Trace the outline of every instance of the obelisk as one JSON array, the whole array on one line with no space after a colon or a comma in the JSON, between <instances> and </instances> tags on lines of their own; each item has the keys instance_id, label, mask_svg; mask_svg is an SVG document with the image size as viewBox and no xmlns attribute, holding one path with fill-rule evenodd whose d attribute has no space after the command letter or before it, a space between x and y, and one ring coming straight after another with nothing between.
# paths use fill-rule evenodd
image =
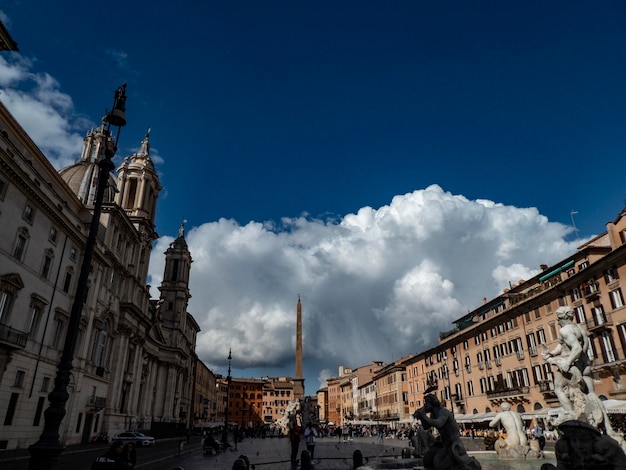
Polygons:
<instances>
[{"instance_id":1,"label":"obelisk","mask_svg":"<svg viewBox=\"0 0 626 470\"><path fill-rule=\"evenodd\" d=\"M304 399L304 388L303 365L302 366L303 358L302 333L302 307L299 294L298 296L296 330L296 367L294 383L294 395L296 399Z\"/></svg>"}]
</instances>

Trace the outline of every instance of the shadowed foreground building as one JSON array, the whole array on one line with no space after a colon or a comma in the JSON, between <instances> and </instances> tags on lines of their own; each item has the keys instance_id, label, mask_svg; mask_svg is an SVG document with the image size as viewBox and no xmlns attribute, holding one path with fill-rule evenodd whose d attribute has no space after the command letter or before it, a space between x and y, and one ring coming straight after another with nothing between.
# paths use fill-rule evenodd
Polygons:
<instances>
[{"instance_id":1,"label":"shadowed foreground building","mask_svg":"<svg viewBox=\"0 0 626 470\"><path fill-rule=\"evenodd\" d=\"M158 302L150 299L147 277L152 243L157 237L154 224L157 197L161 186L150 155L150 142L147 134L138 152L123 159L106 192L74 357L67 412L60 429L61 441L67 445L90 441L102 433L111 435L129 428L164 433L191 423L196 334L200 328L187 310L190 256L182 229L165 254L166 264ZM98 161L103 155L105 134L100 126L86 134L82 155L77 163L57 172L4 106L0 103L0 448L26 447L37 441L43 428L43 415L63 346L83 251L92 215Z\"/></svg>"}]
</instances>

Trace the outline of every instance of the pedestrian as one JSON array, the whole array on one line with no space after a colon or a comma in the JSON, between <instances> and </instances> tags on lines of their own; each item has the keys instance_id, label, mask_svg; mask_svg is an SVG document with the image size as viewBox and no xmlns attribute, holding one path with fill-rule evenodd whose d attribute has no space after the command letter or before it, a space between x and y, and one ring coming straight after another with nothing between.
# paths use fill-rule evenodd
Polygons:
<instances>
[{"instance_id":1,"label":"pedestrian","mask_svg":"<svg viewBox=\"0 0 626 470\"><path fill-rule=\"evenodd\" d=\"M128 469L125 463L123 454L124 452L124 443L120 441L114 441L106 453L96 459L91 466L91 470L124 470Z\"/></svg>"},{"instance_id":2,"label":"pedestrian","mask_svg":"<svg viewBox=\"0 0 626 470\"><path fill-rule=\"evenodd\" d=\"M318 435L317 431L313 425L311 421L309 421L305 429L304 433L306 446L310 456L312 462L314 459L315 439Z\"/></svg>"},{"instance_id":3,"label":"pedestrian","mask_svg":"<svg viewBox=\"0 0 626 470\"><path fill-rule=\"evenodd\" d=\"M124 445L124 449L120 458L127 469L134 469L136 464L136 452L135 443L129 442Z\"/></svg>"},{"instance_id":4,"label":"pedestrian","mask_svg":"<svg viewBox=\"0 0 626 470\"><path fill-rule=\"evenodd\" d=\"M533 428L532 437L533 439L537 439L539 442L539 447L542 452L545 446L545 435L543 426L541 422L538 422L534 429Z\"/></svg>"},{"instance_id":5,"label":"pedestrian","mask_svg":"<svg viewBox=\"0 0 626 470\"><path fill-rule=\"evenodd\" d=\"M291 449L291 462L292 470L295 470L297 467L297 458L300 441L301 440L300 429L294 419L291 425L289 432L289 438Z\"/></svg>"}]
</instances>

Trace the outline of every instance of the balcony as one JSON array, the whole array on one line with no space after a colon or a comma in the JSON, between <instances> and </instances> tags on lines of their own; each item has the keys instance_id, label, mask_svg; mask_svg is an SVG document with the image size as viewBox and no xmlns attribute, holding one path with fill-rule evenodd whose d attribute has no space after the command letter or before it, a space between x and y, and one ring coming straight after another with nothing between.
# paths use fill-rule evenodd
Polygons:
<instances>
[{"instance_id":1,"label":"balcony","mask_svg":"<svg viewBox=\"0 0 626 470\"><path fill-rule=\"evenodd\" d=\"M542 380L539 384L539 391L542 393L546 393L553 394L554 392L554 382L551 380Z\"/></svg>"},{"instance_id":2,"label":"balcony","mask_svg":"<svg viewBox=\"0 0 626 470\"><path fill-rule=\"evenodd\" d=\"M28 333L18 330L6 325L0 324L0 345L7 347L10 349L22 349L26 347L28 337Z\"/></svg>"},{"instance_id":3,"label":"balcony","mask_svg":"<svg viewBox=\"0 0 626 470\"><path fill-rule=\"evenodd\" d=\"M516 353L518 360L523 360L525 356L525 355L523 350L518 350L520 351L516 351Z\"/></svg>"},{"instance_id":4,"label":"balcony","mask_svg":"<svg viewBox=\"0 0 626 470\"><path fill-rule=\"evenodd\" d=\"M590 282L581 286L583 295L588 300L599 296L600 294L599 284L595 282Z\"/></svg>"},{"instance_id":5,"label":"balcony","mask_svg":"<svg viewBox=\"0 0 626 470\"><path fill-rule=\"evenodd\" d=\"M529 348L529 352L530 356L534 357L538 355L538 351L536 346L532 346Z\"/></svg>"},{"instance_id":6,"label":"balcony","mask_svg":"<svg viewBox=\"0 0 626 470\"><path fill-rule=\"evenodd\" d=\"M88 404L94 408L98 409L102 409L105 407L106 403L106 397L94 396L90 396Z\"/></svg>"},{"instance_id":7,"label":"balcony","mask_svg":"<svg viewBox=\"0 0 626 470\"><path fill-rule=\"evenodd\" d=\"M487 392L487 397L491 400L499 398L509 398L526 395L529 393L529 386L521 386L523 387L505 388L496 387L497 390Z\"/></svg>"},{"instance_id":8,"label":"balcony","mask_svg":"<svg viewBox=\"0 0 626 470\"><path fill-rule=\"evenodd\" d=\"M491 360L487 360L486 363L486 365L487 369L491 369L492 368L492 364Z\"/></svg>"},{"instance_id":9,"label":"balcony","mask_svg":"<svg viewBox=\"0 0 626 470\"><path fill-rule=\"evenodd\" d=\"M496 366L500 366L502 365L501 358L499 357L497 357L494 359Z\"/></svg>"},{"instance_id":10,"label":"balcony","mask_svg":"<svg viewBox=\"0 0 626 470\"><path fill-rule=\"evenodd\" d=\"M592 318L586 321L587 328L589 332L598 331L609 328L613 326L613 322L612 317L610 313L599 312L594 314Z\"/></svg>"},{"instance_id":11,"label":"balcony","mask_svg":"<svg viewBox=\"0 0 626 470\"><path fill-rule=\"evenodd\" d=\"M465 365L465 369L467 373L471 373L471 365Z\"/></svg>"},{"instance_id":12,"label":"balcony","mask_svg":"<svg viewBox=\"0 0 626 470\"><path fill-rule=\"evenodd\" d=\"M479 362L478 365L479 370L483 370L484 368L484 364L483 362Z\"/></svg>"}]
</instances>

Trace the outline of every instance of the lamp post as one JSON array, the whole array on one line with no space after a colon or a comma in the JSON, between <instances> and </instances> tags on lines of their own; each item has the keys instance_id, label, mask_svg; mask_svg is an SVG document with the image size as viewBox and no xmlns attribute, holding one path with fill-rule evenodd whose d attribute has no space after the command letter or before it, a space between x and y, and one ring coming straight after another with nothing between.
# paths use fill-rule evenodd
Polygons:
<instances>
[{"instance_id":1,"label":"lamp post","mask_svg":"<svg viewBox=\"0 0 626 470\"><path fill-rule=\"evenodd\" d=\"M224 430L223 428L222 441L225 446L229 445L228 444L228 425L229 405L230 387L232 378L231 377L231 360L232 358L231 349L229 349L228 364L229 364L228 368L227 383L227 393L225 413Z\"/></svg>"},{"instance_id":2,"label":"lamp post","mask_svg":"<svg viewBox=\"0 0 626 470\"><path fill-rule=\"evenodd\" d=\"M121 128L126 125L125 107L126 99L126 84L124 83L116 91L112 110L102 118L102 129L106 139L103 158L98 162L99 169L96 192L91 223L85 245L82 262L65 338L63 350L57 369L54 388L48 396L50 404L44 413L44 429L38 441L29 448L30 455L29 470L51 470L56 469L59 457L64 450L64 446L59 439L59 429L66 412L65 406L69 398L67 388L70 382L73 357L79 330L80 320L87 293L89 275L97 237L105 191L107 186L110 173L114 168L112 160L116 152ZM117 127L117 132L114 138L111 132L111 126Z\"/></svg>"}]
</instances>

